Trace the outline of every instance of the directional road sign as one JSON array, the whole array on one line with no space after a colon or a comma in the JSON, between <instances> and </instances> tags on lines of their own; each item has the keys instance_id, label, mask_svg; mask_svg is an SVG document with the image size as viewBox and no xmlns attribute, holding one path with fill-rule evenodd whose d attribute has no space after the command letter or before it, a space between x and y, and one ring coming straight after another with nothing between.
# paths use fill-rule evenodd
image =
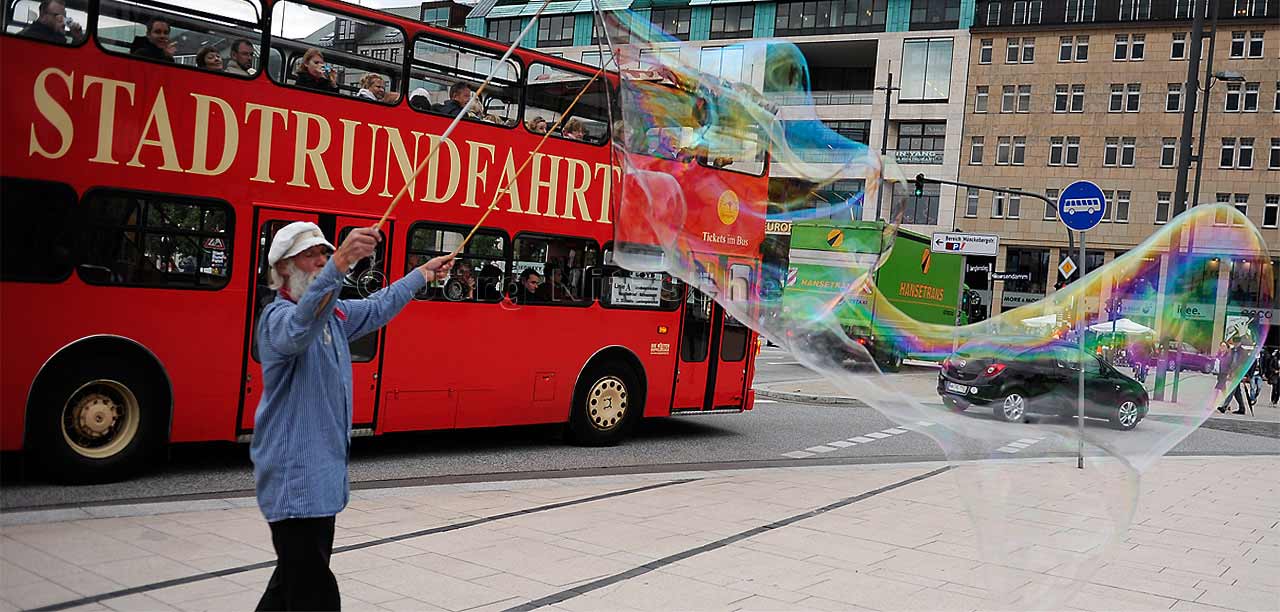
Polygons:
<instances>
[{"instance_id":1,"label":"directional road sign","mask_svg":"<svg viewBox=\"0 0 1280 612\"><path fill-rule=\"evenodd\" d=\"M1058 199L1058 217L1069 228L1078 231L1086 231L1095 227L1100 223L1105 213L1107 204L1103 191L1095 184L1089 181L1076 181L1067 186L1061 193Z\"/></svg>"},{"instance_id":2,"label":"directional road sign","mask_svg":"<svg viewBox=\"0 0 1280 612\"><path fill-rule=\"evenodd\" d=\"M999 237L995 235L940 232L932 234L931 251L938 253L946 253L966 255L989 256L997 256Z\"/></svg>"}]
</instances>

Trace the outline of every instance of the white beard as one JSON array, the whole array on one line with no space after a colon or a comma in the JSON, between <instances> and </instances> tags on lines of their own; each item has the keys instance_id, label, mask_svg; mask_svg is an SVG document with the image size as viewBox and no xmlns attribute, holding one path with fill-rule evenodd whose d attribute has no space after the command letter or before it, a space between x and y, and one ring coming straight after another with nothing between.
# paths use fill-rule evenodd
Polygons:
<instances>
[{"instance_id":1,"label":"white beard","mask_svg":"<svg viewBox=\"0 0 1280 612\"><path fill-rule=\"evenodd\" d=\"M286 270L288 275L286 284L289 294L295 302L300 301L307 290L319 275L320 271L318 270L312 273L307 273L300 270L293 261L288 262Z\"/></svg>"}]
</instances>

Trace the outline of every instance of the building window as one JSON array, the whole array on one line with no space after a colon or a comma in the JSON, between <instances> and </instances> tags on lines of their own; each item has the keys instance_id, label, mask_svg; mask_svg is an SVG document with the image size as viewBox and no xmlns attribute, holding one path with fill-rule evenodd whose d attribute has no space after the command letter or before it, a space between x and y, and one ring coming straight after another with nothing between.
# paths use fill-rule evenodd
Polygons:
<instances>
[{"instance_id":1,"label":"building window","mask_svg":"<svg viewBox=\"0 0 1280 612\"><path fill-rule=\"evenodd\" d=\"M1043 2L1039 0L1034 0L1030 1L1015 1L1013 4L1013 13L1012 17L1014 25L1030 25L1039 24L1041 20L1042 6Z\"/></svg>"},{"instance_id":2,"label":"building window","mask_svg":"<svg viewBox=\"0 0 1280 612\"><path fill-rule=\"evenodd\" d=\"M1241 108L1241 101L1242 87L1240 83L1228 83L1227 90L1224 101L1224 112L1239 112Z\"/></svg>"},{"instance_id":3,"label":"building window","mask_svg":"<svg viewBox=\"0 0 1280 612\"><path fill-rule=\"evenodd\" d=\"M1055 90L1054 113L1066 113L1069 109L1069 86L1067 85L1060 84L1055 86Z\"/></svg>"},{"instance_id":4,"label":"building window","mask_svg":"<svg viewBox=\"0 0 1280 612\"><path fill-rule=\"evenodd\" d=\"M991 64L993 51L993 39L981 39L980 41L979 64Z\"/></svg>"},{"instance_id":5,"label":"building window","mask_svg":"<svg viewBox=\"0 0 1280 612\"><path fill-rule=\"evenodd\" d=\"M1118 223L1128 223L1129 219L1129 214L1131 191L1117 191L1115 203L1115 211L1114 220Z\"/></svg>"},{"instance_id":6,"label":"building window","mask_svg":"<svg viewBox=\"0 0 1280 612\"><path fill-rule=\"evenodd\" d=\"M1108 111L1114 113L1123 112L1124 106L1124 86L1120 84L1111 84L1111 90L1109 107Z\"/></svg>"},{"instance_id":7,"label":"building window","mask_svg":"<svg viewBox=\"0 0 1280 612\"><path fill-rule=\"evenodd\" d=\"M1002 88L1001 113L1011 113L1015 111L1017 99L1017 90L1015 85L1005 85Z\"/></svg>"},{"instance_id":8,"label":"building window","mask_svg":"<svg viewBox=\"0 0 1280 612\"><path fill-rule=\"evenodd\" d=\"M1126 99L1125 112L1135 113L1139 112L1140 104L1140 97L1141 83L1129 83L1126 88Z\"/></svg>"},{"instance_id":9,"label":"building window","mask_svg":"<svg viewBox=\"0 0 1280 612\"><path fill-rule=\"evenodd\" d=\"M1034 63L1035 45L1035 38L1029 37L1011 38L1007 39L1006 48L1006 56L1005 63L1010 64L1022 63L1027 64Z\"/></svg>"},{"instance_id":10,"label":"building window","mask_svg":"<svg viewBox=\"0 0 1280 612\"><path fill-rule=\"evenodd\" d=\"M974 113L986 113L988 108L989 92L989 86L978 86L976 89Z\"/></svg>"},{"instance_id":11,"label":"building window","mask_svg":"<svg viewBox=\"0 0 1280 612\"><path fill-rule=\"evenodd\" d=\"M1235 167L1235 152L1236 138L1223 138L1221 147L1220 168L1229 169Z\"/></svg>"},{"instance_id":12,"label":"building window","mask_svg":"<svg viewBox=\"0 0 1280 612\"><path fill-rule=\"evenodd\" d=\"M1007 200L1007 207L1005 217L1008 219L1018 219L1020 216L1020 208L1021 196L1017 194L1009 194ZM1009 189L1015 190L1020 189L1017 187L1006 187Z\"/></svg>"},{"instance_id":13,"label":"building window","mask_svg":"<svg viewBox=\"0 0 1280 612\"><path fill-rule=\"evenodd\" d=\"M1270 148L1268 168L1272 170L1280 170L1280 138L1270 138Z\"/></svg>"},{"instance_id":14,"label":"building window","mask_svg":"<svg viewBox=\"0 0 1280 612\"><path fill-rule=\"evenodd\" d=\"M1155 224L1164 224L1169 220L1171 196L1170 192L1160 191L1157 195L1157 204L1155 214Z\"/></svg>"},{"instance_id":15,"label":"building window","mask_svg":"<svg viewBox=\"0 0 1280 612\"><path fill-rule=\"evenodd\" d=\"M971 138L970 165L981 165L983 162L985 143L984 142L985 138L981 136L975 136Z\"/></svg>"},{"instance_id":16,"label":"building window","mask_svg":"<svg viewBox=\"0 0 1280 612\"><path fill-rule=\"evenodd\" d=\"M1233 31L1231 35L1229 58L1245 58L1245 40L1246 32L1242 31Z\"/></svg>"},{"instance_id":17,"label":"building window","mask_svg":"<svg viewBox=\"0 0 1280 612\"><path fill-rule=\"evenodd\" d=\"M1078 166L1079 162L1080 137L1067 137L1066 157L1065 164L1067 166Z\"/></svg>"},{"instance_id":18,"label":"building window","mask_svg":"<svg viewBox=\"0 0 1280 612\"><path fill-rule=\"evenodd\" d=\"M1273 106L1273 112L1280 112L1280 81L1276 81L1276 86L1274 99Z\"/></svg>"},{"instance_id":19,"label":"building window","mask_svg":"<svg viewBox=\"0 0 1280 612\"><path fill-rule=\"evenodd\" d=\"M1192 8L1194 4L1194 0L1175 0L1175 19L1188 19L1192 18Z\"/></svg>"},{"instance_id":20,"label":"building window","mask_svg":"<svg viewBox=\"0 0 1280 612\"><path fill-rule=\"evenodd\" d=\"M1129 54L1129 61L1142 61L1145 57L1145 34L1133 34L1130 45Z\"/></svg>"},{"instance_id":21,"label":"building window","mask_svg":"<svg viewBox=\"0 0 1280 612\"><path fill-rule=\"evenodd\" d=\"M1106 201L1101 222L1106 223L1112 222L1112 214L1114 210L1115 199L1113 190L1104 190L1103 193ZM1090 269L1095 269L1098 267L1090 266Z\"/></svg>"},{"instance_id":22,"label":"building window","mask_svg":"<svg viewBox=\"0 0 1280 612\"><path fill-rule=\"evenodd\" d=\"M1262 228L1276 228L1280 219L1280 194L1266 194L1262 224Z\"/></svg>"},{"instance_id":23,"label":"building window","mask_svg":"<svg viewBox=\"0 0 1280 612\"><path fill-rule=\"evenodd\" d=\"M971 188L967 190L966 202L964 216L967 218L976 218L978 214L980 195L979 190Z\"/></svg>"},{"instance_id":24,"label":"building window","mask_svg":"<svg viewBox=\"0 0 1280 612\"><path fill-rule=\"evenodd\" d=\"M888 0L817 0L779 2L776 7L775 34L779 36L794 35L814 35L874 31L884 31Z\"/></svg>"},{"instance_id":25,"label":"building window","mask_svg":"<svg viewBox=\"0 0 1280 612\"><path fill-rule=\"evenodd\" d=\"M1018 93L1017 112L1022 113L1026 113L1030 112L1032 85L1018 85Z\"/></svg>"},{"instance_id":26,"label":"building window","mask_svg":"<svg viewBox=\"0 0 1280 612\"><path fill-rule=\"evenodd\" d=\"M1183 60L1187 59L1187 33L1178 32L1180 33L1173 33L1172 38L1170 56L1170 60Z\"/></svg>"},{"instance_id":27,"label":"building window","mask_svg":"<svg viewBox=\"0 0 1280 612\"><path fill-rule=\"evenodd\" d=\"M584 51L580 59L581 63L595 67L608 66L613 61L612 52L606 49L604 50Z\"/></svg>"},{"instance_id":28,"label":"building window","mask_svg":"<svg viewBox=\"0 0 1280 612\"><path fill-rule=\"evenodd\" d=\"M1169 168L1174 166L1176 158L1176 150L1177 138L1163 138L1161 151L1160 166L1163 168Z\"/></svg>"},{"instance_id":29,"label":"building window","mask_svg":"<svg viewBox=\"0 0 1280 612\"><path fill-rule=\"evenodd\" d=\"M899 101L945 101L949 97L953 39L947 39L907 40L903 42L903 64L901 89L899 93Z\"/></svg>"},{"instance_id":30,"label":"building window","mask_svg":"<svg viewBox=\"0 0 1280 612\"><path fill-rule=\"evenodd\" d=\"M990 26L999 25L1001 10L1001 2L989 2L987 6L988 10L987 12L986 25Z\"/></svg>"},{"instance_id":31,"label":"building window","mask_svg":"<svg viewBox=\"0 0 1280 612\"><path fill-rule=\"evenodd\" d=\"M1050 150L1048 160L1048 166L1059 166L1063 165L1065 149L1065 139L1062 137L1050 137Z\"/></svg>"},{"instance_id":32,"label":"building window","mask_svg":"<svg viewBox=\"0 0 1280 612\"><path fill-rule=\"evenodd\" d=\"M1105 139L1104 162L1104 166L1111 167L1118 166L1120 139L1117 137L1108 137Z\"/></svg>"},{"instance_id":33,"label":"building window","mask_svg":"<svg viewBox=\"0 0 1280 612\"><path fill-rule=\"evenodd\" d=\"M824 125L843 138L866 145L869 141L870 120L844 120L842 121L823 121Z\"/></svg>"},{"instance_id":34,"label":"building window","mask_svg":"<svg viewBox=\"0 0 1280 612\"><path fill-rule=\"evenodd\" d=\"M1129 34L1116 34L1113 60L1122 61L1128 59L1128 54Z\"/></svg>"},{"instance_id":35,"label":"building window","mask_svg":"<svg viewBox=\"0 0 1280 612\"><path fill-rule=\"evenodd\" d=\"M1143 20L1150 19L1151 15L1151 0L1120 0L1119 17L1122 20Z\"/></svg>"},{"instance_id":36,"label":"building window","mask_svg":"<svg viewBox=\"0 0 1280 612\"><path fill-rule=\"evenodd\" d=\"M573 42L575 15L553 15L540 18L538 24L538 30L537 43L539 47L547 47L570 46Z\"/></svg>"},{"instance_id":37,"label":"building window","mask_svg":"<svg viewBox=\"0 0 1280 612\"><path fill-rule=\"evenodd\" d=\"M1227 193L1216 193L1216 204L1231 205L1231 194ZM1228 220L1228 213L1222 211L1215 213L1214 225L1225 225Z\"/></svg>"},{"instance_id":38,"label":"building window","mask_svg":"<svg viewBox=\"0 0 1280 612\"><path fill-rule=\"evenodd\" d=\"M736 38L748 38L752 36L754 23L754 5L750 4L742 5L718 6L712 8L712 13L710 29L710 39Z\"/></svg>"},{"instance_id":39,"label":"building window","mask_svg":"<svg viewBox=\"0 0 1280 612\"><path fill-rule=\"evenodd\" d=\"M1096 0L1066 0L1065 5L1066 10L1065 21L1069 23L1090 22L1094 21Z\"/></svg>"},{"instance_id":40,"label":"building window","mask_svg":"<svg viewBox=\"0 0 1280 612\"><path fill-rule=\"evenodd\" d=\"M1121 141L1121 149L1120 166L1125 167L1134 167L1136 155L1136 137L1124 137Z\"/></svg>"},{"instance_id":41,"label":"building window","mask_svg":"<svg viewBox=\"0 0 1280 612\"><path fill-rule=\"evenodd\" d=\"M1243 108L1244 112L1257 112L1259 105L1260 83L1257 82L1253 83L1246 83L1243 101Z\"/></svg>"},{"instance_id":42,"label":"building window","mask_svg":"<svg viewBox=\"0 0 1280 612\"><path fill-rule=\"evenodd\" d=\"M992 210L991 218L1004 218L1006 214L1006 194L999 192L995 192L993 195Z\"/></svg>"},{"instance_id":43,"label":"building window","mask_svg":"<svg viewBox=\"0 0 1280 612\"><path fill-rule=\"evenodd\" d=\"M1026 137L1022 136L1013 138L1013 146L1012 165L1024 165L1025 161L1026 143Z\"/></svg>"},{"instance_id":44,"label":"building window","mask_svg":"<svg viewBox=\"0 0 1280 612\"><path fill-rule=\"evenodd\" d=\"M1237 169L1253 169L1254 138L1240 138L1239 143L1239 148L1237 156Z\"/></svg>"},{"instance_id":45,"label":"building window","mask_svg":"<svg viewBox=\"0 0 1280 612\"><path fill-rule=\"evenodd\" d=\"M691 8L670 8L668 9L651 9L650 21L654 28L660 29L672 38L685 41L689 40L691 24Z\"/></svg>"},{"instance_id":46,"label":"building window","mask_svg":"<svg viewBox=\"0 0 1280 612\"><path fill-rule=\"evenodd\" d=\"M960 18L960 0L911 0L911 30L922 29L948 29L958 27ZM920 29L914 26L923 26Z\"/></svg>"},{"instance_id":47,"label":"building window","mask_svg":"<svg viewBox=\"0 0 1280 612\"><path fill-rule=\"evenodd\" d=\"M1071 98L1071 107L1070 112L1075 113L1080 113L1084 111L1085 85L1081 84L1076 84L1071 87L1072 91Z\"/></svg>"},{"instance_id":48,"label":"building window","mask_svg":"<svg viewBox=\"0 0 1280 612\"><path fill-rule=\"evenodd\" d=\"M707 74L714 75L733 82L740 81L742 76L744 48L740 45L731 45L722 47L702 47L700 51L700 70Z\"/></svg>"},{"instance_id":49,"label":"building window","mask_svg":"<svg viewBox=\"0 0 1280 612\"><path fill-rule=\"evenodd\" d=\"M900 123L898 131L898 151L943 151L945 146L945 136L946 124L941 122L930 122L928 123Z\"/></svg>"},{"instance_id":50,"label":"building window","mask_svg":"<svg viewBox=\"0 0 1280 612\"><path fill-rule=\"evenodd\" d=\"M1180 112L1182 109L1182 83L1169 83L1167 86L1167 94L1165 112Z\"/></svg>"},{"instance_id":51,"label":"building window","mask_svg":"<svg viewBox=\"0 0 1280 612\"><path fill-rule=\"evenodd\" d=\"M1056 219L1057 211L1056 203L1059 196L1059 189L1046 189L1046 196L1049 201L1045 203L1045 208L1043 216L1043 219L1048 220Z\"/></svg>"},{"instance_id":52,"label":"building window","mask_svg":"<svg viewBox=\"0 0 1280 612\"><path fill-rule=\"evenodd\" d=\"M497 42L510 44L515 41L522 28L521 20L517 18L511 19L496 19L488 21L487 30L487 38Z\"/></svg>"},{"instance_id":53,"label":"building window","mask_svg":"<svg viewBox=\"0 0 1280 612\"><path fill-rule=\"evenodd\" d=\"M1247 218L1248 214L1248 201L1249 195L1245 194L1235 193L1233 204L1237 211L1243 216Z\"/></svg>"},{"instance_id":54,"label":"building window","mask_svg":"<svg viewBox=\"0 0 1280 612\"><path fill-rule=\"evenodd\" d=\"M1248 55L1249 58L1263 58L1264 40L1265 31L1251 31L1249 40Z\"/></svg>"},{"instance_id":55,"label":"building window","mask_svg":"<svg viewBox=\"0 0 1280 612\"><path fill-rule=\"evenodd\" d=\"M1073 61L1080 62L1085 62L1088 60L1089 40L1089 35L1083 35L1074 37L1068 36L1060 37L1059 62L1065 62Z\"/></svg>"},{"instance_id":56,"label":"building window","mask_svg":"<svg viewBox=\"0 0 1280 612\"><path fill-rule=\"evenodd\" d=\"M909 195L900 201L895 199L895 204L891 213L894 218L905 224L936 225L938 221L938 212L940 204L940 186L936 184L929 184L924 186L924 190L921 196Z\"/></svg>"},{"instance_id":57,"label":"building window","mask_svg":"<svg viewBox=\"0 0 1280 612\"><path fill-rule=\"evenodd\" d=\"M1007 165L1010 163L1011 151L1011 146L1012 142L1011 137L1004 136L998 137L997 156L996 165Z\"/></svg>"}]
</instances>

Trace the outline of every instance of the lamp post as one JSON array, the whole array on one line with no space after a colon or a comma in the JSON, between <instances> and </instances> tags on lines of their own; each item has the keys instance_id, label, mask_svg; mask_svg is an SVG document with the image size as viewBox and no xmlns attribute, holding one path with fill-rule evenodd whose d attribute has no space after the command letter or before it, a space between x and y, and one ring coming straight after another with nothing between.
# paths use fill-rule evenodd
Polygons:
<instances>
[{"instance_id":1,"label":"lamp post","mask_svg":"<svg viewBox=\"0 0 1280 612\"><path fill-rule=\"evenodd\" d=\"M1218 71L1206 75L1206 85L1203 89L1199 135L1197 146L1197 152L1194 158L1195 164L1195 172L1192 202L1194 206L1199 203L1204 146L1210 98L1209 93L1216 81L1237 82L1244 82L1246 77L1237 71ZM1210 47L1210 57L1206 73L1212 70L1212 57L1214 42L1211 38Z\"/></svg>"},{"instance_id":2,"label":"lamp post","mask_svg":"<svg viewBox=\"0 0 1280 612\"><path fill-rule=\"evenodd\" d=\"M887 78L886 85L874 88L875 91L884 91L886 95L885 103L884 120L882 131L882 140L880 153L882 160L887 153L887 146L890 123L890 108L892 100L892 92L901 89L893 86L893 74L891 70L891 60L887 62ZM882 204L883 192L886 187L891 188L884 180L882 174L880 189L877 190L875 217L876 222L882 220Z\"/></svg>"}]
</instances>

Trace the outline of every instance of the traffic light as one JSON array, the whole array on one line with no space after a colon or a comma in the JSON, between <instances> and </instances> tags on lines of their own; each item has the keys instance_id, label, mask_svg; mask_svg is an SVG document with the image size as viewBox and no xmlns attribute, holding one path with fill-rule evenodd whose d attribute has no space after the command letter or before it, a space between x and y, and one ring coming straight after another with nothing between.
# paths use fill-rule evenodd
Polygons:
<instances>
[{"instance_id":1,"label":"traffic light","mask_svg":"<svg viewBox=\"0 0 1280 612\"><path fill-rule=\"evenodd\" d=\"M924 195L924 174L917 174L914 180L914 188L913 195L918 198Z\"/></svg>"}]
</instances>

